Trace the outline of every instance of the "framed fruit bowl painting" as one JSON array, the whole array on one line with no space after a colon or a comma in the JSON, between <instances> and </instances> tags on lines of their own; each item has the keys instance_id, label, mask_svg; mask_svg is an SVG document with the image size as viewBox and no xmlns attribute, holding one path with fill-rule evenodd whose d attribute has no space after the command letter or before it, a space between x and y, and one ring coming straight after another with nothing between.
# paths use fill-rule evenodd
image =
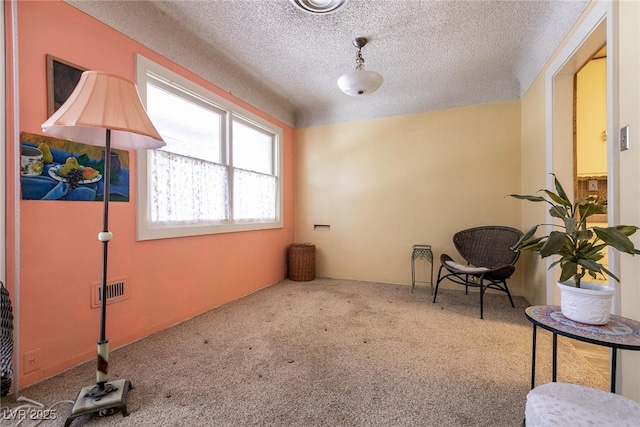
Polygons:
<instances>
[{"instance_id":1,"label":"framed fruit bowl painting","mask_svg":"<svg viewBox=\"0 0 640 427\"><path fill-rule=\"evenodd\" d=\"M22 200L77 201L102 201L104 197L104 148L46 136L21 132L21 166L20 179ZM129 158L128 151L112 149L111 153L110 184L109 201L129 201Z\"/></svg>"}]
</instances>

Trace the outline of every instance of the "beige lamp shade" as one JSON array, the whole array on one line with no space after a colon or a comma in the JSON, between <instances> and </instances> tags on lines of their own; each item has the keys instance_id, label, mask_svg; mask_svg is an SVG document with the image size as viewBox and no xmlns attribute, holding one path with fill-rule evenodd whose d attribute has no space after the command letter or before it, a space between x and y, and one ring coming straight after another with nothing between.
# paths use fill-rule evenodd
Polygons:
<instances>
[{"instance_id":1,"label":"beige lamp shade","mask_svg":"<svg viewBox=\"0 0 640 427\"><path fill-rule=\"evenodd\" d=\"M60 138L91 145L104 146L106 142L106 129L111 129L111 148L130 150L158 148L166 145L147 115L135 86L132 82L122 77L109 73L97 71L84 71L78 84L67 100L42 126L43 131Z\"/></svg>"}]
</instances>

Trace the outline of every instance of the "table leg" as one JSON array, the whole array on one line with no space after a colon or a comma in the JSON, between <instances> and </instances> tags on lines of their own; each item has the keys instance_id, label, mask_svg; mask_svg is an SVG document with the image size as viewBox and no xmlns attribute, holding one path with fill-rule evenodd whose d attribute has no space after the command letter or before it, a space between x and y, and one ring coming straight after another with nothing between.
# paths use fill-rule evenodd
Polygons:
<instances>
[{"instance_id":1,"label":"table leg","mask_svg":"<svg viewBox=\"0 0 640 427\"><path fill-rule=\"evenodd\" d=\"M616 393L616 387L617 365L617 348L613 347L612 349L611 360L610 384L610 389L611 393Z\"/></svg>"},{"instance_id":2,"label":"table leg","mask_svg":"<svg viewBox=\"0 0 640 427\"><path fill-rule=\"evenodd\" d=\"M533 324L532 346L532 361L531 382L531 388L532 390L535 386L535 375L536 353L536 345L537 329L537 325Z\"/></svg>"},{"instance_id":3,"label":"table leg","mask_svg":"<svg viewBox=\"0 0 640 427\"><path fill-rule=\"evenodd\" d=\"M412 286L411 290L412 294L414 292L415 284L415 259L413 255L412 254L411 262L411 266L412 282Z\"/></svg>"},{"instance_id":4,"label":"table leg","mask_svg":"<svg viewBox=\"0 0 640 427\"><path fill-rule=\"evenodd\" d=\"M553 332L553 345L552 366L552 382L556 382L557 376L557 334Z\"/></svg>"},{"instance_id":5,"label":"table leg","mask_svg":"<svg viewBox=\"0 0 640 427\"><path fill-rule=\"evenodd\" d=\"M431 257L430 268L430 280L431 294L432 296L434 291L433 280L433 257Z\"/></svg>"}]
</instances>

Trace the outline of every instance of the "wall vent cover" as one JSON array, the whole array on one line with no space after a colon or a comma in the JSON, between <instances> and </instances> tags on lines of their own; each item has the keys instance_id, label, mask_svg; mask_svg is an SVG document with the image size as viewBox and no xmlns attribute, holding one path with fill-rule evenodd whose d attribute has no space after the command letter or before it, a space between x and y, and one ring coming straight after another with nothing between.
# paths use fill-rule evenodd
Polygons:
<instances>
[{"instance_id":1,"label":"wall vent cover","mask_svg":"<svg viewBox=\"0 0 640 427\"><path fill-rule=\"evenodd\" d=\"M115 303L129 298L129 278L121 278L119 279L109 280L106 285L107 300L107 304ZM98 308L101 304L101 283L98 282L91 285L91 308Z\"/></svg>"}]
</instances>

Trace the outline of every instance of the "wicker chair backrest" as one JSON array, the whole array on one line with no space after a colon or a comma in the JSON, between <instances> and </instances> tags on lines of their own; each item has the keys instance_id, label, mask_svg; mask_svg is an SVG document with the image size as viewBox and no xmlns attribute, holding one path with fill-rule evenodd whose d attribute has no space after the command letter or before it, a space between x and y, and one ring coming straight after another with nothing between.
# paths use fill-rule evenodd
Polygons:
<instances>
[{"instance_id":1,"label":"wicker chair backrest","mask_svg":"<svg viewBox=\"0 0 640 427\"><path fill-rule=\"evenodd\" d=\"M13 312L9 293L3 282L0 281L0 371L0 395L3 397L7 395L11 386L13 373L12 361L13 353Z\"/></svg>"},{"instance_id":2,"label":"wicker chair backrest","mask_svg":"<svg viewBox=\"0 0 640 427\"><path fill-rule=\"evenodd\" d=\"M500 266L509 264L514 265L518 259L520 252L511 249L523 235L521 231L514 228L502 226L481 226L460 231L453 235L453 241L458 252L468 263L477 267L483 267L494 268Z\"/></svg>"}]
</instances>

